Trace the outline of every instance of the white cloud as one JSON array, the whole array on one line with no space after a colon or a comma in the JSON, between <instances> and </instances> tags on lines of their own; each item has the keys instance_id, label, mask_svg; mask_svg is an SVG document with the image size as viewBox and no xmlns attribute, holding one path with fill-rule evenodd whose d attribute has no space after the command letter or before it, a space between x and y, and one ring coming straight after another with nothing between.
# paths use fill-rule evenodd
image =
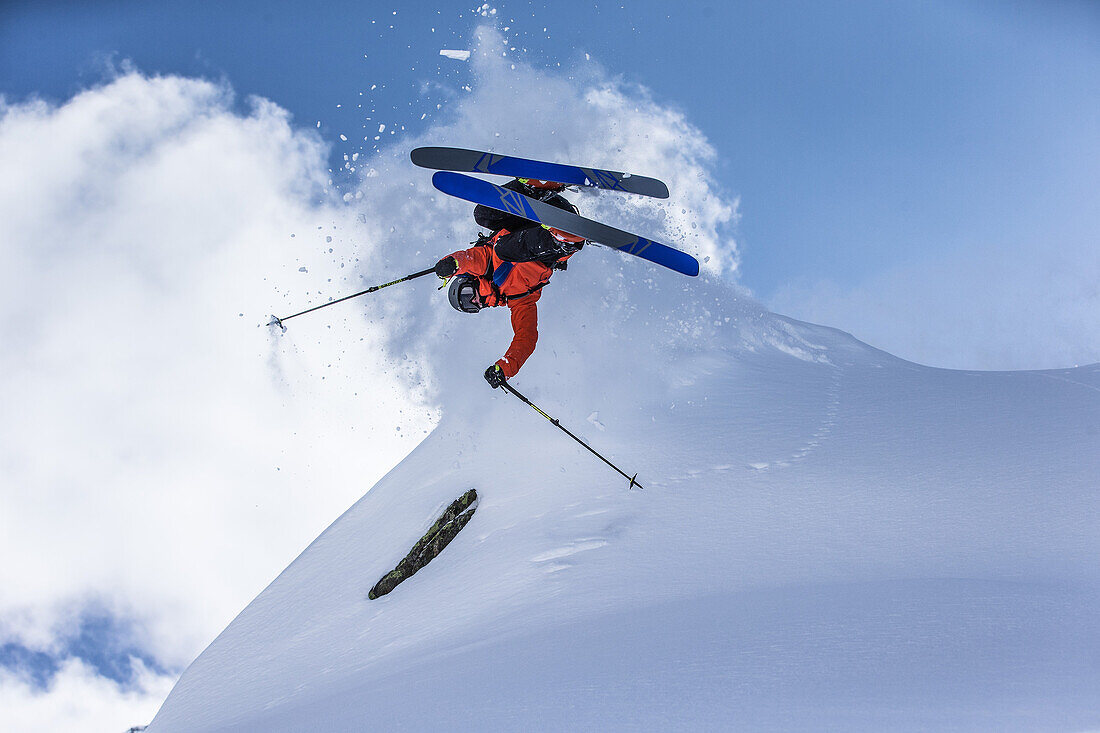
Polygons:
<instances>
[{"instance_id":1,"label":"white cloud","mask_svg":"<svg viewBox=\"0 0 1100 733\"><path fill-rule=\"evenodd\" d=\"M127 74L58 106L36 103L0 107L0 249L6 266L0 273L0 401L0 554L19 560L0 565L0 644L9 641L62 656L82 612L91 607L125 620L135 645L168 669L182 668L300 550L416 443L433 421L429 400L436 389L468 393L471 410L488 394L480 372L503 352L510 337L505 313L466 317L451 311L428 278L289 322L285 337L259 327L273 309L280 316L427 266L474 238L470 206L433 191L429 173L408 163L408 149L417 144L453 144L622 169L665 179L674 195L666 202L608 193L574 195L583 212L705 257L704 272L735 273L738 253L729 233L738 203L712 186L713 149L681 113L656 104L645 91L610 79L594 64L584 64L584 77L536 70L498 53L503 40L496 30L482 28L470 62L476 81L418 141L395 137L394 147L358 162L364 181L348 206L327 188L325 149L312 127L294 128L284 111L260 99L242 108L225 87L202 81ZM686 293L687 279L608 249L587 249L542 297L542 344L524 372L534 381L586 368L584 339L605 338L612 319L635 314L622 294L628 287ZM670 315L656 303L639 320Z\"/></svg>"},{"instance_id":2,"label":"white cloud","mask_svg":"<svg viewBox=\"0 0 1100 733\"><path fill-rule=\"evenodd\" d=\"M130 727L144 725L150 721L174 682L175 675L157 675L135 660L136 674L131 685L123 686L99 676L93 669L75 658L66 661L44 689L17 675L0 668L0 722L4 730L25 733L58 733L64 731L103 731L120 733Z\"/></svg>"},{"instance_id":3,"label":"white cloud","mask_svg":"<svg viewBox=\"0 0 1100 733\"><path fill-rule=\"evenodd\" d=\"M261 325L273 308L283 313L360 287L355 258L369 257L371 227L356 224L354 213L324 193L326 149L313 134L292 128L285 112L264 101L250 100L248 112L237 112L229 89L206 82L128 74L56 107L40 103L0 107L0 248L5 266L0 272L0 403L0 556L0 640L56 653L89 605L132 621L137 642L165 666L179 669L323 528L409 450L431 421L406 388L407 369L380 353L380 328L365 321L356 305L336 306L329 318L297 321L286 338L274 339Z\"/></svg>"}]
</instances>

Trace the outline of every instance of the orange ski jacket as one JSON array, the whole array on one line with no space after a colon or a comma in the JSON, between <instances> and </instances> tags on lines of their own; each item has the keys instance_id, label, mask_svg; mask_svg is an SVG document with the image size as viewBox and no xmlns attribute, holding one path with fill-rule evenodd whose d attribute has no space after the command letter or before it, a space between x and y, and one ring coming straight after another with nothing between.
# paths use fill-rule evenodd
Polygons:
<instances>
[{"instance_id":1,"label":"orange ski jacket","mask_svg":"<svg viewBox=\"0 0 1100 733\"><path fill-rule=\"evenodd\" d=\"M511 311L513 339L504 356L496 362L507 378L513 377L534 351L538 339L537 324L537 302L541 295L541 290L549 281L554 269L538 261L512 262L503 260L496 254L493 245L500 237L508 234L508 230L501 230L486 242L452 254L458 265L457 274L469 274L478 278L480 299L485 306L507 306Z\"/></svg>"}]
</instances>

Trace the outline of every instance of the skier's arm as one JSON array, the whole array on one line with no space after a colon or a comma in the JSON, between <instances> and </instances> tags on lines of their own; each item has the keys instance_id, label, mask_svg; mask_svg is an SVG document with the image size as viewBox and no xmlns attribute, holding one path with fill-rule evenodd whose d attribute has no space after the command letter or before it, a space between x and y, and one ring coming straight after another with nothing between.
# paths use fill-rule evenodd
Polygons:
<instances>
[{"instance_id":1,"label":"skier's arm","mask_svg":"<svg viewBox=\"0 0 1100 733\"><path fill-rule=\"evenodd\" d=\"M501 368L507 379L514 376L534 351L538 339L537 324L537 301L541 293L536 292L509 305L511 312L511 322L514 333L513 339L504 357L495 363Z\"/></svg>"},{"instance_id":2,"label":"skier's arm","mask_svg":"<svg viewBox=\"0 0 1100 733\"><path fill-rule=\"evenodd\" d=\"M484 274L489 266L490 254L490 248L478 246L452 253L450 256L456 260L458 267L457 274L471 274L476 276L480 276Z\"/></svg>"}]
</instances>

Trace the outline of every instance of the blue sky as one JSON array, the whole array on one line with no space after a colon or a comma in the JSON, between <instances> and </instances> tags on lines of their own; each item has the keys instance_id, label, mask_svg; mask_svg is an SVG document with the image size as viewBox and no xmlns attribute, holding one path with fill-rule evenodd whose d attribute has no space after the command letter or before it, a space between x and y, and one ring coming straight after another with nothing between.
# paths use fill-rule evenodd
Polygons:
<instances>
[{"instance_id":1,"label":"blue sky","mask_svg":"<svg viewBox=\"0 0 1100 733\"><path fill-rule=\"evenodd\" d=\"M741 196L741 281L767 302L786 284L825 281L841 288L853 287L871 274L974 244L1029 244L1093 233L1097 196L1100 7L1087 2L882 3L878 2L694 3L642 2L551 3L499 2L495 19L513 29L535 63L571 65L585 51L611 72L647 86L659 101L679 107L718 149L720 184ZM468 47L470 30L481 17L469 3L403 3L394 15L393 4L252 2L172 3L14 3L6 6L0 55L1 90L14 100L37 94L60 100L103 77L104 62L130 60L143 72L225 78L243 95L256 94L273 99L306 125L319 121L337 156L356 146L356 130L372 131L373 121L418 131L422 114L447 101L440 90L420 91L424 82L439 79L461 82L467 67L436 55L441 47ZM339 131L347 131L353 145L340 144Z\"/></svg>"}]
</instances>

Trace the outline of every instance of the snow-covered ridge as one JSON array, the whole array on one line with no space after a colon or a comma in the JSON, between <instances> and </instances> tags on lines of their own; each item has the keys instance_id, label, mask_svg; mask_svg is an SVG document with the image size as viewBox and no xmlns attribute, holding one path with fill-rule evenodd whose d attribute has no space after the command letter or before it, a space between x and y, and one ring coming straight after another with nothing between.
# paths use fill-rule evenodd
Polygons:
<instances>
[{"instance_id":1,"label":"snow-covered ridge","mask_svg":"<svg viewBox=\"0 0 1100 733\"><path fill-rule=\"evenodd\" d=\"M861 728L998 727L1015 721L1022 705L1033 722L1091 721L1099 675L1082 649L1097 648L1100 625L1087 609L1097 595L1100 366L1054 372L976 373L932 369L895 359L838 331L769 314L720 283L704 281L688 293L657 276L629 288L606 288L600 317L547 318L539 354L517 377L531 398L645 481L646 491L627 491L624 481L513 398L480 384L481 346L460 320L449 355L455 371L442 378L443 418L433 434L331 527L246 609L186 672L149 730L182 730L421 729L434 724L480 729L655 728L837 726ZM472 486L482 498L477 515L438 558L383 599L367 601L368 588L397 562L447 503ZM668 308L673 291L685 305ZM595 411L604 430L586 420Z\"/></svg>"}]
</instances>

